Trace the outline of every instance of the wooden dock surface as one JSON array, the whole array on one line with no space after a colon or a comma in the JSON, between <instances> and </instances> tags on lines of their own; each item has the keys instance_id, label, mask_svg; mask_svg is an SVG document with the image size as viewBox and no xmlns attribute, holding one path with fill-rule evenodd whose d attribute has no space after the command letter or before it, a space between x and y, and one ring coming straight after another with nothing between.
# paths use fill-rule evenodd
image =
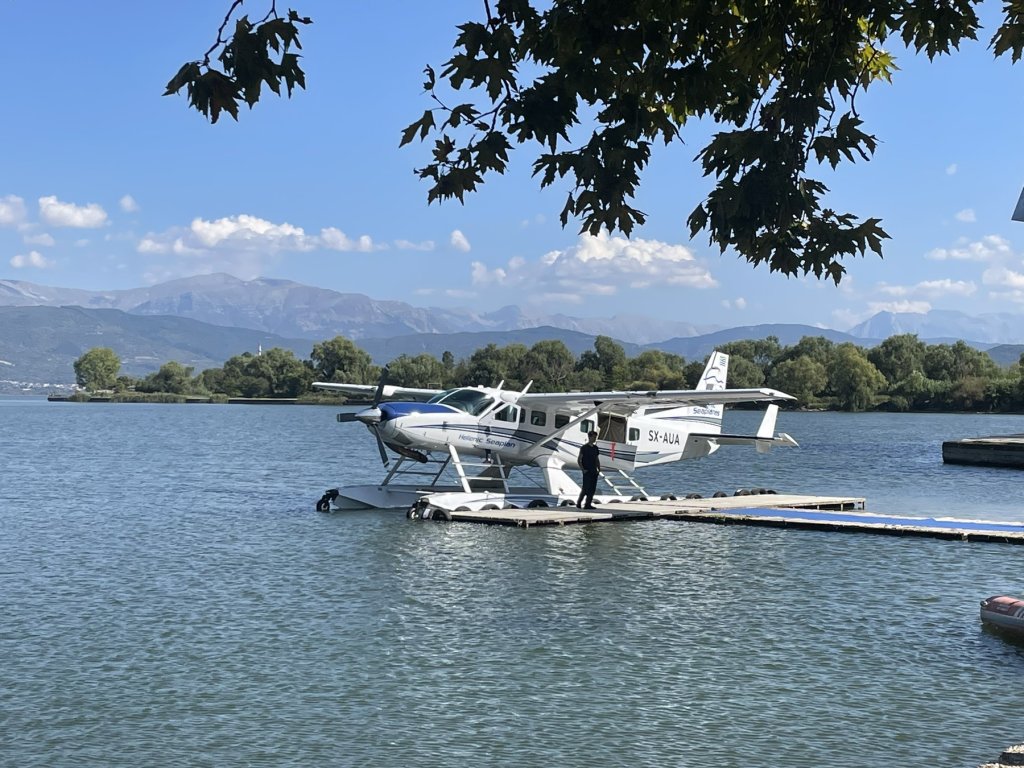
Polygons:
<instances>
[{"instance_id":1,"label":"wooden dock surface","mask_svg":"<svg viewBox=\"0 0 1024 768\"><path fill-rule=\"evenodd\" d=\"M672 521L726 525L748 525L813 530L820 530L1024 544L1024 523L964 520L890 515L864 511L864 498L774 494L770 495L693 499L632 501L603 504L592 512L569 506L528 509L499 509L475 511L455 511L440 513L434 519L526 527L542 525L558 525L633 521L657 519Z\"/></svg>"}]
</instances>

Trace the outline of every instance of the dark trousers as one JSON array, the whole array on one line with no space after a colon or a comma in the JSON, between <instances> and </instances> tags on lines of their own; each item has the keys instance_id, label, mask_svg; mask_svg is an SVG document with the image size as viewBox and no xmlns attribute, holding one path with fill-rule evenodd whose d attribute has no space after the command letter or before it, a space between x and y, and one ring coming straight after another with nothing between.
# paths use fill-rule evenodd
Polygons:
<instances>
[{"instance_id":1,"label":"dark trousers","mask_svg":"<svg viewBox=\"0 0 1024 768\"><path fill-rule=\"evenodd\" d=\"M577 502L577 507L592 506L598 480L599 476L599 472L595 471L583 471L582 490Z\"/></svg>"}]
</instances>

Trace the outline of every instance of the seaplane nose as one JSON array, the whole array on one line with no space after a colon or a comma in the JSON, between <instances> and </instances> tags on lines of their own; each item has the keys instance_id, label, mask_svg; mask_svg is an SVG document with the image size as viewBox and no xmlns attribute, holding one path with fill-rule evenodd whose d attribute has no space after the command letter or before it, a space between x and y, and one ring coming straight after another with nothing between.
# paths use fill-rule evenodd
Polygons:
<instances>
[{"instance_id":1,"label":"seaplane nose","mask_svg":"<svg viewBox=\"0 0 1024 768\"><path fill-rule=\"evenodd\" d=\"M371 425L378 424L381 420L381 410L376 407L371 407L358 412L354 416L355 419L367 425Z\"/></svg>"}]
</instances>

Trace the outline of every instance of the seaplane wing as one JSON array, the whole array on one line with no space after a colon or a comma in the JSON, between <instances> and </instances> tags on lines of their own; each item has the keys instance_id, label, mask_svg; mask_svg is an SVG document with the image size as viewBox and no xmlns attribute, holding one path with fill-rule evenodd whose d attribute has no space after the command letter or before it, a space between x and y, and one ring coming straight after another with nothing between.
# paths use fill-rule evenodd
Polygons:
<instances>
[{"instance_id":1,"label":"seaplane wing","mask_svg":"<svg viewBox=\"0 0 1024 768\"><path fill-rule=\"evenodd\" d=\"M439 389L412 388L389 385L371 385L325 382L313 382L312 386L319 389L340 392L346 394L374 397L381 388L380 397L387 399L399 399L412 402L425 401L443 391Z\"/></svg>"},{"instance_id":2,"label":"seaplane wing","mask_svg":"<svg viewBox=\"0 0 1024 768\"><path fill-rule=\"evenodd\" d=\"M518 403L524 406L557 405L587 407L601 406L602 410L609 410L614 406L621 406L626 409L655 404L676 407L682 406L723 405L751 402L766 402L795 399L794 397L778 390L766 388L748 388L743 389L621 391L552 393L527 393L518 398Z\"/></svg>"}]
</instances>

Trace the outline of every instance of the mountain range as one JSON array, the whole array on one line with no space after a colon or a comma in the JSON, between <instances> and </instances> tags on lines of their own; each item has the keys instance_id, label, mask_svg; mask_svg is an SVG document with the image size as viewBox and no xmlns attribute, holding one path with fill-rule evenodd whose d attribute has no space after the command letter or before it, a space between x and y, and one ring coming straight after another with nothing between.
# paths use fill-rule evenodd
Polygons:
<instances>
[{"instance_id":1,"label":"mountain range","mask_svg":"<svg viewBox=\"0 0 1024 768\"><path fill-rule=\"evenodd\" d=\"M460 358L487 344L532 343L544 339L559 338L576 354L592 348L595 335L615 338L630 356L653 347L692 359L706 356L717 346L728 341L776 336L783 345L792 345L808 334L870 347L891 335L914 332L926 343L948 343L962 338L1005 364L1019 357L1019 316L995 313L975 317L943 309L923 314L882 312L846 332L799 324L768 324L721 328L636 316L581 318L561 314L530 315L514 305L483 314L462 310L420 307L276 279L240 280L224 273L184 278L146 287L123 290L97 291L51 287L22 281L0 280L0 388L6 379L8 392L44 382L68 386L74 381L72 362L85 351L96 346L110 346L120 355L124 372L137 377L153 371L171 359L200 370L221 365L233 355L279 345L307 359L315 342L341 335L351 338L381 364L401 354L429 353L439 357L445 350Z\"/></svg>"},{"instance_id":2,"label":"mountain range","mask_svg":"<svg viewBox=\"0 0 1024 768\"><path fill-rule=\"evenodd\" d=\"M515 305L482 314L461 310L416 307L404 302L373 299L363 294L344 293L285 280L262 278L244 281L226 274L211 274L179 279L146 287L123 290L97 291L49 287L21 281L0 280L0 306L78 306L95 309L117 309L135 315L165 315L189 318L215 325L259 330L285 337L321 340L340 334L352 339L388 338L407 334L506 331L548 326L594 335L607 335L636 343L647 343L676 336L693 336L718 328L630 315L607 318L579 318L562 315L528 315Z\"/></svg>"}]
</instances>

